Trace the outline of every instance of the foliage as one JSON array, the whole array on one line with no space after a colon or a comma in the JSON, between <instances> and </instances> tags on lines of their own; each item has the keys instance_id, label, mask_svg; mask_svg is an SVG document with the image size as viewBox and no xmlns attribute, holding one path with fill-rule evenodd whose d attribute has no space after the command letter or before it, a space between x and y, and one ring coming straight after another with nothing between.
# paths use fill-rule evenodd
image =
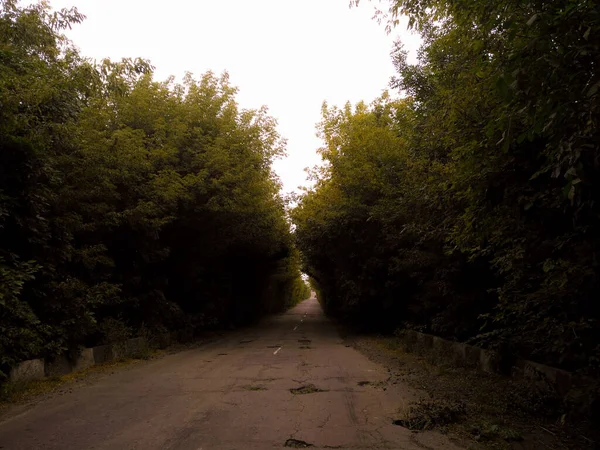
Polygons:
<instances>
[{"instance_id":1,"label":"foliage","mask_svg":"<svg viewBox=\"0 0 600 450\"><path fill-rule=\"evenodd\" d=\"M394 424L413 430L421 431L443 426L461 421L466 414L466 408L464 403L445 400L422 400L411 404L406 414L406 418L395 420Z\"/></svg>"},{"instance_id":2,"label":"foliage","mask_svg":"<svg viewBox=\"0 0 600 450\"><path fill-rule=\"evenodd\" d=\"M75 9L52 12L46 2L23 8L14 0L2 0L0 14L0 333L0 370L22 359L46 356L111 339L114 330L162 330L190 329L244 322L297 301L300 274L278 181L271 169L272 160L284 154L284 142L276 132L276 121L264 110L242 110L235 101L237 89L230 85L227 73L219 77L209 72L196 79L188 73L181 83L154 80L150 63L139 58L94 63L80 56L76 48L61 34L62 30L84 19ZM269 296L268 287L277 283L278 296Z\"/></svg>"},{"instance_id":3,"label":"foliage","mask_svg":"<svg viewBox=\"0 0 600 450\"><path fill-rule=\"evenodd\" d=\"M368 107L326 108L319 128L327 145L321 151L327 166L316 176L316 188L306 193L293 215L306 270L312 276L329 310L371 324L418 326L444 336L471 341L569 369L598 370L600 343L597 331L600 317L597 253L599 248L598 171L598 68L600 53L600 11L596 2L568 1L486 2L454 0L402 0L390 2L379 16L392 29L404 13L423 38L417 64L410 64L399 41L391 54L398 73L390 85L404 94L405 99L392 101L385 96Z\"/></svg>"}]
</instances>

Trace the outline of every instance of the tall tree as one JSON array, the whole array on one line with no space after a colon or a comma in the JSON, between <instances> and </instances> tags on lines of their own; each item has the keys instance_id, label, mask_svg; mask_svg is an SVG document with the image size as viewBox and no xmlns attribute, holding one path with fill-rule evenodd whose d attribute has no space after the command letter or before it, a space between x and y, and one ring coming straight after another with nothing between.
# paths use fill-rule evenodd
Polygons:
<instances>
[{"instance_id":1,"label":"tall tree","mask_svg":"<svg viewBox=\"0 0 600 450\"><path fill-rule=\"evenodd\" d=\"M0 372L22 359L47 356L108 340L116 327L121 332L184 330L189 334L199 327L248 321L261 314L289 306L306 294L292 240L278 180L270 167L274 159L284 154L285 143L276 130L276 121L264 110L242 110L236 103L237 90L229 82L228 74L217 76L209 72L196 79L188 73L182 83L154 81L151 63L140 58L93 63L80 56L74 46L61 34L63 29L84 19L75 9L52 12L46 3L24 8L12 1L3 1L0 19L0 267Z\"/></svg>"},{"instance_id":2,"label":"tall tree","mask_svg":"<svg viewBox=\"0 0 600 450\"><path fill-rule=\"evenodd\" d=\"M504 349L507 354L525 356L571 369L598 371L600 344L597 333L600 310L595 299L598 295L598 221L597 200L598 106L599 10L596 2L562 1L513 2L499 1L485 2L400 0L387 2L378 16L391 28L398 24L401 13L409 16L411 25L424 37L417 64L409 64L400 41L391 53L398 73L390 85L405 94L404 106L393 111L385 128L394 137L384 142L374 133L360 132L361 106L348 115L325 115L326 130L334 130L333 139L325 135L328 151L323 153L327 166L315 188L304 196L295 214L299 247L327 302L343 310L372 309L371 318L420 327L442 335ZM367 112L373 122L382 115L376 103ZM393 154L375 173L371 161ZM380 276L363 275L371 267L383 268ZM337 239L334 253L327 253L329 239ZM327 259L338 262L327 268Z\"/></svg>"}]
</instances>

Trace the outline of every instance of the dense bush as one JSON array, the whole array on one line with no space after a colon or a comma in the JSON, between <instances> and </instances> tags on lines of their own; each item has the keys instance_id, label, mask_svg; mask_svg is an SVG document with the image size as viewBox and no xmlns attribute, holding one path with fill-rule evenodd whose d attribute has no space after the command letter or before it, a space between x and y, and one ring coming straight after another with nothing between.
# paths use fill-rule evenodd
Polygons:
<instances>
[{"instance_id":1,"label":"dense bush","mask_svg":"<svg viewBox=\"0 0 600 450\"><path fill-rule=\"evenodd\" d=\"M320 131L326 143L321 152L327 165L316 175L317 186L305 194L294 214L297 238L307 268L328 310L367 325L394 327L404 323L445 336L499 348L515 356L524 356L569 369L599 370L600 360L598 252L600 231L599 105L600 9L596 1L523 1L399 0L379 16L393 28L400 14L406 14L423 38L418 64L410 65L399 42L392 54L398 73L391 86L406 94L402 100L392 100L386 95L369 106L362 104L341 109L325 107Z\"/></svg>"},{"instance_id":2,"label":"dense bush","mask_svg":"<svg viewBox=\"0 0 600 450\"><path fill-rule=\"evenodd\" d=\"M84 59L60 31L84 18L74 9L52 13L46 3L22 8L14 0L2 0L0 14L0 371L19 360L48 355L106 339L105 332L116 319L135 334L136 330L193 328L248 321L266 312L279 310L297 301L302 294L297 252L293 248L279 183L271 168L271 162L285 151L273 119L263 110L241 110L235 102L236 89L230 85L226 74L219 77L207 72L198 80L188 74L180 85L172 79L161 82L153 80L151 65L145 60L102 61L99 65Z\"/></svg>"}]
</instances>

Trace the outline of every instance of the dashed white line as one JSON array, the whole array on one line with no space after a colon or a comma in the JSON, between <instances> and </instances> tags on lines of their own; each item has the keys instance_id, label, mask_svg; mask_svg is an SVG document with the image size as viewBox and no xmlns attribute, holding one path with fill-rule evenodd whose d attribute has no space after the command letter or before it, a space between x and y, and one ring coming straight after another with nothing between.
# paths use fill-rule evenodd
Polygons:
<instances>
[{"instance_id":1,"label":"dashed white line","mask_svg":"<svg viewBox=\"0 0 600 450\"><path fill-rule=\"evenodd\" d=\"M282 348L283 347L279 347L276 351L275 350L273 354L276 355Z\"/></svg>"}]
</instances>

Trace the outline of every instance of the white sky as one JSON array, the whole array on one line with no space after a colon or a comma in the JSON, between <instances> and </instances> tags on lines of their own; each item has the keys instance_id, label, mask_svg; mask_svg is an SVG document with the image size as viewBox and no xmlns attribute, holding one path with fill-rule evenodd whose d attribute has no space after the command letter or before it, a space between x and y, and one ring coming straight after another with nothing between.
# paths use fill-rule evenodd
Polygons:
<instances>
[{"instance_id":1,"label":"white sky","mask_svg":"<svg viewBox=\"0 0 600 450\"><path fill-rule=\"evenodd\" d=\"M104 58L141 57L149 59L156 68L155 78L164 79L171 74L179 78L188 70L198 76L210 69L218 74L227 69L232 84L239 87L238 102L242 108L256 108L267 104L271 115L279 121L279 133L287 139L288 158L277 161L274 166L283 183L283 191L288 192L307 184L304 168L320 162L315 150L322 144L315 135L315 124L319 121L322 102L326 100L331 105L343 105L347 101L372 100L384 91L394 71L389 54L394 39L401 33L403 42L409 50L417 49L419 38L408 33L402 25L390 35L386 35L384 27L372 19L374 5L364 0L358 8L349 8L349 0L160 0L50 0L54 9L75 6L88 18L67 34L81 50L83 55L98 59Z\"/></svg>"}]
</instances>

